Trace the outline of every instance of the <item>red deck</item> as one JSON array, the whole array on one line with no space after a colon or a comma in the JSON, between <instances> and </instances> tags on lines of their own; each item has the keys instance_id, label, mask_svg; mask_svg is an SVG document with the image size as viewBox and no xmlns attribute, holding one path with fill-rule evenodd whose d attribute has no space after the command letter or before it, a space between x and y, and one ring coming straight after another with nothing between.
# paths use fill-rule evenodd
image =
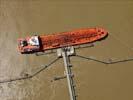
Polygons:
<instances>
[{"instance_id":1,"label":"red deck","mask_svg":"<svg viewBox=\"0 0 133 100\"><path fill-rule=\"evenodd\" d=\"M40 39L42 43L42 49L45 50L56 48L58 48L66 46L80 45L81 44L90 43L103 38L106 36L107 36L108 33L104 30L100 28L85 28L87 29L82 29L69 32L58 33L56 34L48 35L40 36Z\"/></svg>"}]
</instances>

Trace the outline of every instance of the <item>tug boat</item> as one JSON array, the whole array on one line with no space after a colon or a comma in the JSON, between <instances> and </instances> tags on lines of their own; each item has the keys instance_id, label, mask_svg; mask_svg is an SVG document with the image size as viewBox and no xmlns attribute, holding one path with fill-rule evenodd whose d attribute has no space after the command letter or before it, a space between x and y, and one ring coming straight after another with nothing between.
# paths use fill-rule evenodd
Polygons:
<instances>
[{"instance_id":1,"label":"tug boat","mask_svg":"<svg viewBox=\"0 0 133 100\"><path fill-rule=\"evenodd\" d=\"M100 40L104 38L108 35L108 32L105 30L101 28L85 28L83 29L79 29L71 31L66 32L56 33L48 35L39 35L31 36L24 38L22 38L18 39L18 46L19 52L23 53L21 54L26 54L40 52L45 52L46 50L50 50L59 48L63 48L63 47L79 45L90 43Z\"/></svg>"}]
</instances>

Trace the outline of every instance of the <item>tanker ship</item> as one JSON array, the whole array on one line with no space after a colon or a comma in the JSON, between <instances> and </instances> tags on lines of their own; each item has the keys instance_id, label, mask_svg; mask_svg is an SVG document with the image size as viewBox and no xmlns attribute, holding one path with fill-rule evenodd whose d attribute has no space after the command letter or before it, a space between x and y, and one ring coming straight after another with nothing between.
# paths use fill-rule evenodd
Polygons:
<instances>
[{"instance_id":1,"label":"tanker ship","mask_svg":"<svg viewBox=\"0 0 133 100\"><path fill-rule=\"evenodd\" d=\"M26 54L38 52L45 52L46 50L50 50L59 48L63 48L63 47L79 45L90 43L100 40L104 38L108 35L108 32L105 30L101 28L85 28L83 29L79 29L71 31L65 32L56 33L47 35L39 35L29 36L25 38L22 38L18 39L18 46L19 52L23 53L21 54Z\"/></svg>"}]
</instances>

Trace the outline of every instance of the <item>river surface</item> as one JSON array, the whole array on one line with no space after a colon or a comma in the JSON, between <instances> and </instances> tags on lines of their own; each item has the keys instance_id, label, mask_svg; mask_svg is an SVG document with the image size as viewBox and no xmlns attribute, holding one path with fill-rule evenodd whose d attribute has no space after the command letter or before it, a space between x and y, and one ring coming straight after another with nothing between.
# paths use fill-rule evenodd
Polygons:
<instances>
[{"instance_id":1,"label":"river surface","mask_svg":"<svg viewBox=\"0 0 133 100\"><path fill-rule=\"evenodd\" d=\"M30 74L41 68L41 65L49 64L48 63L56 58L56 54L52 54L40 56L32 55L23 55L18 52L17 45L17 39L21 37L30 36L36 34L50 34L56 32L62 32L71 30L79 28L94 27L102 27L109 31L109 36L105 40L96 42L94 47L90 48L84 48L76 50L76 53L87 57L92 56L98 59L105 60L110 58L118 60L133 56L133 1L127 0L74 0L13 0L0 0L0 81L12 79L24 76L26 73ZM73 66L72 70L74 74L74 78L76 86L77 100L133 100L133 61L129 62L119 63L111 65L105 65L97 62L85 60L80 58L75 57L71 57L71 62ZM68 88L66 79L61 80L52 82L50 81L56 76L64 76L64 71L63 60L61 59L48 68L30 79L17 81L13 82L3 83L0 84L0 100L69 100Z\"/></svg>"}]
</instances>

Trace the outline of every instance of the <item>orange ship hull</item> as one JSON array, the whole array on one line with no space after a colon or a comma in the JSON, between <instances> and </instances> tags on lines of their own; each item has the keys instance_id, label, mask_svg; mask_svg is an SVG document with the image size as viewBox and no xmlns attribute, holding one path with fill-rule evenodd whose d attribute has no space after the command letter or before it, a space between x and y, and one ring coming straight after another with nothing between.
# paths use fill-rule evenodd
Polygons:
<instances>
[{"instance_id":1,"label":"orange ship hull","mask_svg":"<svg viewBox=\"0 0 133 100\"><path fill-rule=\"evenodd\" d=\"M53 49L60 48L68 46L80 45L82 44L94 42L98 40L100 40L107 36L108 34L108 32L101 28L87 28L85 29L81 29L68 32L57 33L49 35L44 35L38 36L39 40L39 45L37 46L29 45L28 42L26 46L20 46L19 44L19 51L22 53L26 53L39 52L48 50ZM32 37L29 37L25 38L26 41L29 41L29 39ZM18 39L19 43L23 40L25 40L23 39ZM27 49L29 50L26 50Z\"/></svg>"}]
</instances>

